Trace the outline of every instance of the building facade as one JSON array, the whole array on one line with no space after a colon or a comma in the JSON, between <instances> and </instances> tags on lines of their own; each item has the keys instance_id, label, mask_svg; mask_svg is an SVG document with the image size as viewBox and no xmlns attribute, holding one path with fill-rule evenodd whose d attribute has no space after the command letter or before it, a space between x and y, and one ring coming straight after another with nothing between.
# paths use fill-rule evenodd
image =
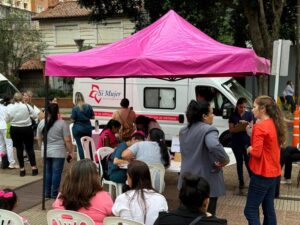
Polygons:
<instances>
[{"instance_id":1,"label":"building facade","mask_svg":"<svg viewBox=\"0 0 300 225\"><path fill-rule=\"evenodd\" d=\"M78 47L74 41L79 39L83 40L83 46L90 48L99 47L116 41L125 38L133 33L135 24L125 17L119 16L107 19L101 23L93 23L88 20L89 18L90 10L82 7L76 2L71 1L67 2L60 2L44 11L36 15L33 19L39 22L39 27L43 35L43 40L48 45L42 57L44 60L47 55L70 53L78 51ZM63 86L62 79L51 79L51 84L52 88L59 89Z\"/></svg>"}]
</instances>

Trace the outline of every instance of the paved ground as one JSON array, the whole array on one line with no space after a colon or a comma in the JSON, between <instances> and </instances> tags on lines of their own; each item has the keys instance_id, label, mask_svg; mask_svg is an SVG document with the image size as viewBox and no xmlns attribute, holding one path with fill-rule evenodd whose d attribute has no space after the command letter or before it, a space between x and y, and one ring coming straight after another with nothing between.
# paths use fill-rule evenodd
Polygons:
<instances>
[{"instance_id":1,"label":"paved ground","mask_svg":"<svg viewBox=\"0 0 300 225\"><path fill-rule=\"evenodd\" d=\"M36 155L40 174L35 177L30 176L31 171L28 163L26 163L26 169L29 175L23 178L19 177L19 173L18 170L0 170L0 188L9 187L16 189L19 198L19 202L15 211L28 218L31 225L46 225L46 212L53 207L51 207L53 200L46 200L46 210L42 210L41 200L42 192L42 161L40 157L40 152L36 150ZM237 186L237 177L234 165L224 168L224 175L227 192L226 196L220 198L218 202L217 216L227 219L229 225L239 225L248 224L243 213L246 200L247 189L240 192ZM293 168L292 180L294 184L290 185L281 185L280 192L280 199L276 199L275 202L278 224L281 225L300 225L299 215L300 209L300 192L296 185L296 179L300 166L296 164ZM167 172L165 178L166 182L166 186L164 194L168 202L169 208L173 209L177 207L179 203L178 198L178 192L176 188L177 180L177 174L173 173ZM70 165L66 163L65 170L67 170ZM248 183L248 179L246 179L246 183Z\"/></svg>"},{"instance_id":2,"label":"paved ground","mask_svg":"<svg viewBox=\"0 0 300 225\"><path fill-rule=\"evenodd\" d=\"M42 178L41 174L37 177L27 176L21 179L18 175L18 170L0 170L0 186L1 188L9 186L17 189L19 200L18 206L15 211L28 218L31 225L46 225L46 213L51 207L53 200L46 200L46 210L42 210L41 200L42 184L41 180ZM230 225L240 225L247 224L246 220L243 214L246 198L245 196L247 189L240 193L237 187L237 180L235 172L235 165L224 168L224 173L227 192L226 196L219 199L217 213L219 217L227 218ZM275 200L277 216L279 225L300 225L299 215L300 209L300 200L299 202L300 193L296 186L296 177L298 173L298 164L293 169L293 185L281 185L281 195L285 197L288 196L294 200L279 199ZM170 209L176 208L179 204L178 199L178 192L176 188L177 180L177 174L168 172L166 174L166 188L164 194L168 202ZM42 166L39 151L36 151L38 162L39 171L42 172ZM66 168L71 165L66 164Z\"/></svg>"}]
</instances>

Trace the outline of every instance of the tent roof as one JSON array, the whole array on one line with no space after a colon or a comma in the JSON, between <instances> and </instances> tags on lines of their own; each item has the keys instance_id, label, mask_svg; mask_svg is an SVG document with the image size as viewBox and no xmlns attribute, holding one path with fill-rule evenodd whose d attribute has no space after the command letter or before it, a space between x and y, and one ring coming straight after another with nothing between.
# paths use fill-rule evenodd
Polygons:
<instances>
[{"instance_id":1,"label":"tent roof","mask_svg":"<svg viewBox=\"0 0 300 225\"><path fill-rule=\"evenodd\" d=\"M85 77L137 77L178 78L208 76L237 76L253 74L270 74L270 64L269 60L259 57L255 53L252 49L235 47L223 44L211 38L189 23L172 10L155 22L142 30L129 37L105 46L81 52L68 54L50 56L46 57L46 76Z\"/></svg>"}]
</instances>

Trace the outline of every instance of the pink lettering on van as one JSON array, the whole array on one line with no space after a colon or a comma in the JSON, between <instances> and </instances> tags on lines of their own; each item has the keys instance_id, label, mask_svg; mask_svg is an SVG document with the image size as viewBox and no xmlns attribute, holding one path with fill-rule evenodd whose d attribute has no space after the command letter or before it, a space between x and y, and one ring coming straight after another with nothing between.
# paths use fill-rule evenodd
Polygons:
<instances>
[{"instance_id":1,"label":"pink lettering on van","mask_svg":"<svg viewBox=\"0 0 300 225\"><path fill-rule=\"evenodd\" d=\"M102 98L99 96L101 96L100 93L100 89L98 85L92 84L92 89L89 94L89 97L93 99L96 99L94 100L98 103L100 103L100 102Z\"/></svg>"}]
</instances>

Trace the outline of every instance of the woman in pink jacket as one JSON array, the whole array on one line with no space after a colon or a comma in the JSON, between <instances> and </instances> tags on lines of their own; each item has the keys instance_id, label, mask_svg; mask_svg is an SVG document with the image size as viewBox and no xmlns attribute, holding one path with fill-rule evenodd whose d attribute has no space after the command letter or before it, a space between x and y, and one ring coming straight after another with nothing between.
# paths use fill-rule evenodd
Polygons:
<instances>
[{"instance_id":1,"label":"woman in pink jacket","mask_svg":"<svg viewBox=\"0 0 300 225\"><path fill-rule=\"evenodd\" d=\"M53 209L63 209L77 211L83 213L87 215L93 219L96 225L102 225L104 218L112 214L112 210L113 202L110 195L104 191L100 184L100 181L96 166L92 161L88 159L84 159L76 162L72 167L65 178L61 188L61 192L53 204Z\"/></svg>"}]
</instances>

